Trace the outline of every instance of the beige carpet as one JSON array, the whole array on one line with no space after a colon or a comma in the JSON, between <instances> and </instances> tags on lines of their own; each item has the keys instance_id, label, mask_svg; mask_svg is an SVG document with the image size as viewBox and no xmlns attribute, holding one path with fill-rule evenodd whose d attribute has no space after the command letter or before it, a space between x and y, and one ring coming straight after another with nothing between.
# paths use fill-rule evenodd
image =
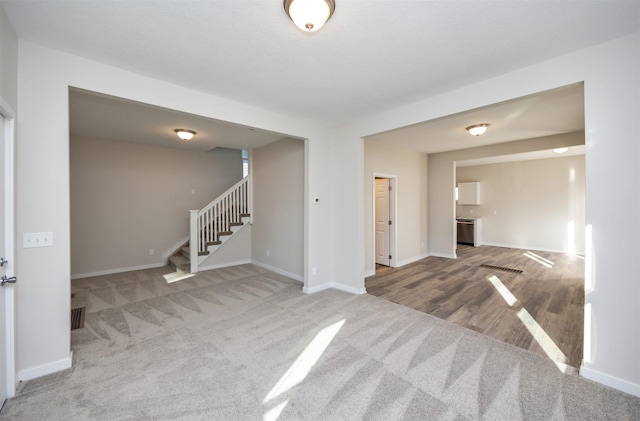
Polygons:
<instances>
[{"instance_id":1,"label":"beige carpet","mask_svg":"<svg viewBox=\"0 0 640 421\"><path fill-rule=\"evenodd\" d=\"M72 281L73 306L87 305L86 328L71 332L75 366L69 370L22 384L16 397L8 401L0 414L2 420L372 420L467 420L474 419L507 420L533 419L582 420L589 419L640 420L640 400L575 376L560 373L552 361L433 317L369 295L357 296L334 290L304 295L298 282L252 265L202 272L193 278L169 284L161 276L169 270L150 270Z\"/></svg>"}]
</instances>

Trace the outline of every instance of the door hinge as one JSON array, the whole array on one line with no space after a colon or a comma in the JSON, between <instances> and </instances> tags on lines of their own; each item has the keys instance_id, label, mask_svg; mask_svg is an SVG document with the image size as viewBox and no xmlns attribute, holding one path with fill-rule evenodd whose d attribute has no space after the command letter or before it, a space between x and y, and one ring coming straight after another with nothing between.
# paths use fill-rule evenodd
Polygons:
<instances>
[{"instance_id":1,"label":"door hinge","mask_svg":"<svg viewBox=\"0 0 640 421\"><path fill-rule=\"evenodd\" d=\"M390 219L388 223L390 225L392 225L392 221Z\"/></svg>"},{"instance_id":2,"label":"door hinge","mask_svg":"<svg viewBox=\"0 0 640 421\"><path fill-rule=\"evenodd\" d=\"M390 255L388 257L390 261L392 259L392 255Z\"/></svg>"},{"instance_id":3,"label":"door hinge","mask_svg":"<svg viewBox=\"0 0 640 421\"><path fill-rule=\"evenodd\" d=\"M389 192L390 191L392 190L392 186L390 184L388 187Z\"/></svg>"}]
</instances>

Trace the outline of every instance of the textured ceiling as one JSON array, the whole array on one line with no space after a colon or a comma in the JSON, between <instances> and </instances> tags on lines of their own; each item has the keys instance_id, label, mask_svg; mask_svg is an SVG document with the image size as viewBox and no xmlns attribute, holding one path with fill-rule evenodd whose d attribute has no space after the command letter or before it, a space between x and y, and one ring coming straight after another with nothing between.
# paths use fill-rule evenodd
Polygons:
<instances>
[{"instance_id":1,"label":"textured ceiling","mask_svg":"<svg viewBox=\"0 0 640 421\"><path fill-rule=\"evenodd\" d=\"M588 46L637 31L640 26L640 5L639 1L477 1L337 0L335 15L322 30L312 34L303 33L295 27L284 13L281 0L153 1L0 1L20 38L223 97L287 114L311 119L330 126L343 124L361 116L391 108L498 75Z\"/></svg>"}]
</instances>

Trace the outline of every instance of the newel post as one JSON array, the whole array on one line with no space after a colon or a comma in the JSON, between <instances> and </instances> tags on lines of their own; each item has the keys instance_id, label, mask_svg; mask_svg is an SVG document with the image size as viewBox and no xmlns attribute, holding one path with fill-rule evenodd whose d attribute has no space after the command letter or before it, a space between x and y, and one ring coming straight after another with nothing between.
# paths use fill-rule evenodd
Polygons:
<instances>
[{"instance_id":1,"label":"newel post","mask_svg":"<svg viewBox=\"0 0 640 421\"><path fill-rule=\"evenodd\" d=\"M199 254L198 231L198 216L199 210L190 210L190 234L189 239L190 253L190 273L198 273L198 258Z\"/></svg>"}]
</instances>

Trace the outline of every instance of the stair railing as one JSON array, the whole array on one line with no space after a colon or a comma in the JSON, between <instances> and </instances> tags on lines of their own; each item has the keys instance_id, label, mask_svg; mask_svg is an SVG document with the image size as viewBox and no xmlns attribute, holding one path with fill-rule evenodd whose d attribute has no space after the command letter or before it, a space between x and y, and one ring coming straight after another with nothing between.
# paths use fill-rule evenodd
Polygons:
<instances>
[{"instance_id":1,"label":"stair railing","mask_svg":"<svg viewBox=\"0 0 640 421\"><path fill-rule=\"evenodd\" d=\"M234 223L241 223L242 217L251 213L250 204L250 188L249 177L245 177L202 209L190 211L190 259L191 273L196 273L198 269L198 258L201 252L206 252L209 245L216 244L220 239L220 234L230 234Z\"/></svg>"}]
</instances>

